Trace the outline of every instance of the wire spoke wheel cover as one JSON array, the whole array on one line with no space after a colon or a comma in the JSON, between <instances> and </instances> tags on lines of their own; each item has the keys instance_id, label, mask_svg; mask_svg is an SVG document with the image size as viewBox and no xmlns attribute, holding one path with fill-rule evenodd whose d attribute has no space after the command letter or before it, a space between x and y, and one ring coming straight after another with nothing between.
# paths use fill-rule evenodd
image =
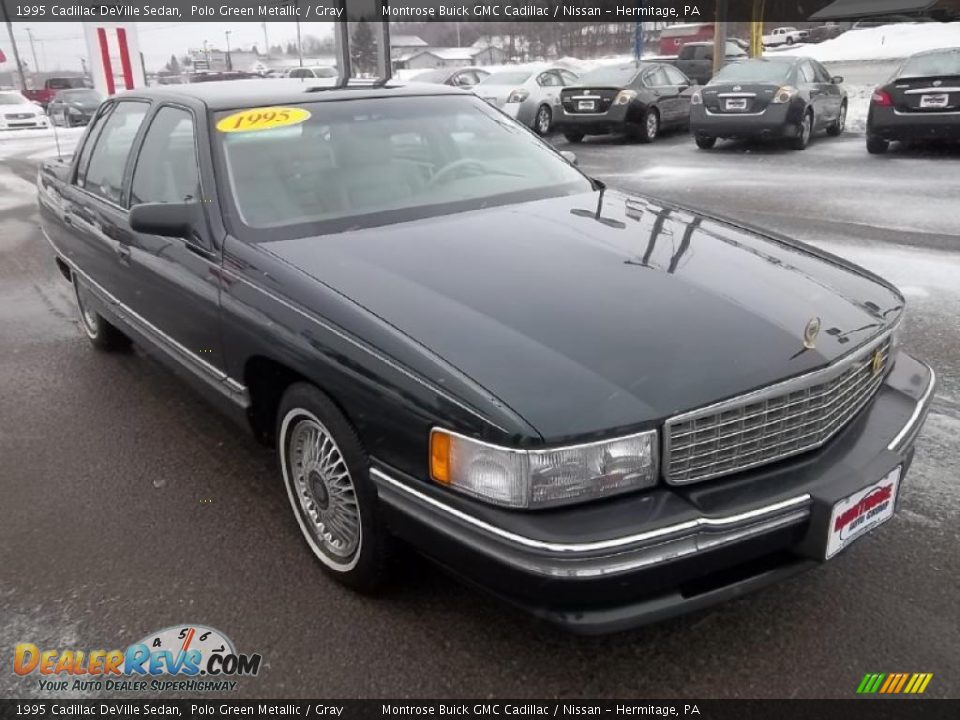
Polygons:
<instances>
[{"instance_id":1,"label":"wire spoke wheel cover","mask_svg":"<svg viewBox=\"0 0 960 720\"><path fill-rule=\"evenodd\" d=\"M659 128L659 116L654 112L648 112L646 120L646 125L647 135L651 140L657 136Z\"/></svg>"},{"instance_id":2,"label":"wire spoke wheel cover","mask_svg":"<svg viewBox=\"0 0 960 720\"><path fill-rule=\"evenodd\" d=\"M290 411L284 419L281 430L283 443L283 474L289 497L301 528L318 558L335 571L348 571L356 564L361 546L362 536L361 519L358 496L346 461L331 433L316 416L304 409L295 409Z\"/></svg>"},{"instance_id":3,"label":"wire spoke wheel cover","mask_svg":"<svg viewBox=\"0 0 960 720\"><path fill-rule=\"evenodd\" d=\"M84 287L82 287L80 281L74 278L74 288L80 322L85 332L90 338L95 340L98 336L99 328L97 318L97 314L90 308L89 299L89 291Z\"/></svg>"}]
</instances>

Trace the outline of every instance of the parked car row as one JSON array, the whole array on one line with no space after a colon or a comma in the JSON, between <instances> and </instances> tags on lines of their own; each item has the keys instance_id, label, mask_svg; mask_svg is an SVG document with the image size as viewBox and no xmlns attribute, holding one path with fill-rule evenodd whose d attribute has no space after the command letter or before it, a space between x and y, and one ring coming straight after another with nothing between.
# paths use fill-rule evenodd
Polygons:
<instances>
[{"instance_id":1,"label":"parked car row","mask_svg":"<svg viewBox=\"0 0 960 720\"><path fill-rule=\"evenodd\" d=\"M0 130L43 128L47 127L47 117L43 109L38 102L32 101L17 91L2 91L0 95Z\"/></svg>"},{"instance_id":2,"label":"parked car row","mask_svg":"<svg viewBox=\"0 0 960 720\"><path fill-rule=\"evenodd\" d=\"M20 91L0 91L0 130L35 129L48 127L52 125L71 127L85 125L90 121L103 99L101 95L92 89L81 87L80 88L60 90L51 97L45 110L41 103L31 100Z\"/></svg>"}]
</instances>

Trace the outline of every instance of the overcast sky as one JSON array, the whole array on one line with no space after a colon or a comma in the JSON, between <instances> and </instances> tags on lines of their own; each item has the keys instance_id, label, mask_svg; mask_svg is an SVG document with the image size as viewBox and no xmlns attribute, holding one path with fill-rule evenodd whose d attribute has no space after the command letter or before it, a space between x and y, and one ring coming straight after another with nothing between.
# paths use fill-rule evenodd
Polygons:
<instances>
[{"instance_id":1,"label":"overcast sky","mask_svg":"<svg viewBox=\"0 0 960 720\"><path fill-rule=\"evenodd\" d=\"M232 49L249 48L253 43L263 52L264 38L262 24L253 22L169 22L147 23L137 22L140 44L148 70L160 70L172 53L180 57L192 48L201 48L205 39L211 47L225 49L225 31L231 30L230 43ZM32 31L39 69L43 71L60 69L81 70L80 58L87 55L81 22L55 22L31 23L13 22L14 34L22 60L32 65L33 61L27 29ZM271 22L266 24L270 45L285 44L296 39L296 28L294 22ZM301 23L301 33L321 38L332 34L331 23L306 23ZM0 23L0 47L7 57L7 63L0 63L0 71L13 70L13 59L9 47L9 38L4 27Z\"/></svg>"}]
</instances>

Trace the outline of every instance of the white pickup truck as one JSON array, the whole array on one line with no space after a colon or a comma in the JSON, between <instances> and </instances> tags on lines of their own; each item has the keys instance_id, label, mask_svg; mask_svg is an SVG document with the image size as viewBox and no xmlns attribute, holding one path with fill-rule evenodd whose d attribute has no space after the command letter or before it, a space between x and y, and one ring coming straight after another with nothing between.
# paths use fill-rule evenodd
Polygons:
<instances>
[{"instance_id":1,"label":"white pickup truck","mask_svg":"<svg viewBox=\"0 0 960 720\"><path fill-rule=\"evenodd\" d=\"M807 31L798 29L791 27L777 27L768 35L763 35L763 44L768 47L775 46L779 46L784 44L791 45L797 42L803 41L807 35Z\"/></svg>"}]
</instances>

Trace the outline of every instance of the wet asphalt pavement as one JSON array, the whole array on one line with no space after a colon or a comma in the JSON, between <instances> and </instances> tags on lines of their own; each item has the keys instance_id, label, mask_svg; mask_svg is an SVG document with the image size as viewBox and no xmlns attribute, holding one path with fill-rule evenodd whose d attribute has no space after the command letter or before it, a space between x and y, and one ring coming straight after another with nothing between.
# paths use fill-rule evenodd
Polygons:
<instances>
[{"instance_id":1,"label":"wet asphalt pavement","mask_svg":"<svg viewBox=\"0 0 960 720\"><path fill-rule=\"evenodd\" d=\"M960 559L960 236L960 153L908 148L878 159L866 155L862 136L850 134L838 139L818 138L805 153L727 143L705 154L685 135L668 136L650 147L609 140L589 141L575 148L583 169L613 184L713 210L791 234L861 263L897 283L909 300L904 347L936 368L941 384L895 519L833 561L798 578L704 612L609 638L577 638L555 630L454 581L420 559L403 557L393 589L382 598L360 597L330 582L308 553L293 519L270 452L254 444L140 350L113 356L92 351L77 325L70 291L37 229L32 181L36 161L52 151L50 140L0 145L0 311L0 697L43 697L35 676L22 680L11 673L13 646L20 641L61 648L115 648L167 626L196 622L222 629L243 652L260 652L266 664L258 677L240 683L241 697L722 697L851 697L865 672L933 672L926 695L960 697Z\"/></svg>"}]
</instances>

